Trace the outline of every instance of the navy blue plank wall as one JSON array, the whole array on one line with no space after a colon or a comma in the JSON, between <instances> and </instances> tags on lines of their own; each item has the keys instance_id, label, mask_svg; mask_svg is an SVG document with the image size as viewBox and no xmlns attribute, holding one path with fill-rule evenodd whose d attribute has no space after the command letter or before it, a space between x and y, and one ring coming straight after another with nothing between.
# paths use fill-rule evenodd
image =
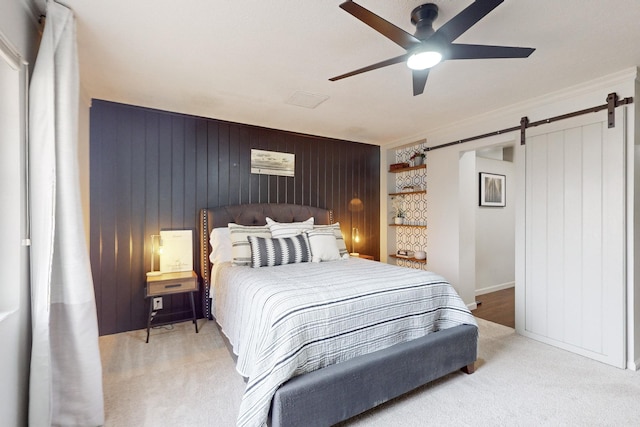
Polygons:
<instances>
[{"instance_id":1,"label":"navy blue plank wall","mask_svg":"<svg viewBox=\"0 0 640 427\"><path fill-rule=\"evenodd\" d=\"M378 146L307 135L161 111L93 99L90 118L90 252L97 306L100 334L104 335L145 328L147 309L144 298L145 272L150 269L150 236L164 229L194 229L194 257L197 253L196 223L199 208L246 203L292 203L333 209L335 220L340 222L347 245L351 249L351 220L359 230L362 241L356 249L379 259L380 150ZM250 174L250 149L295 153L295 178ZM165 309L178 311L189 306L187 298L181 295L163 298ZM352 214L348 209L349 201L356 196L363 201L365 210Z\"/></svg>"}]
</instances>

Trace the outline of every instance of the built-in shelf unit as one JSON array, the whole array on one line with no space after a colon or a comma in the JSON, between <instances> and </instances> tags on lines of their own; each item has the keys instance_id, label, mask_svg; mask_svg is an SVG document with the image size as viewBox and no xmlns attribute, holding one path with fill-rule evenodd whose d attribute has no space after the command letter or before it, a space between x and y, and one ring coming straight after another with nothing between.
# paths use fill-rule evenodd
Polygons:
<instances>
[{"instance_id":1,"label":"built-in shelf unit","mask_svg":"<svg viewBox=\"0 0 640 427\"><path fill-rule=\"evenodd\" d=\"M423 163L414 165L410 158L415 152L422 153L424 148L423 144L395 149L391 151L388 158L389 164L387 185L388 195L388 207L401 205L405 215L401 224L396 223L392 210L388 213L387 244L388 262L402 266L421 269L426 269L427 259L418 259L397 254L399 250L403 250L415 252L420 251L426 251L427 233L426 213L427 205L426 199L427 191L427 165ZM409 167L391 168L391 164L408 163Z\"/></svg>"}]
</instances>

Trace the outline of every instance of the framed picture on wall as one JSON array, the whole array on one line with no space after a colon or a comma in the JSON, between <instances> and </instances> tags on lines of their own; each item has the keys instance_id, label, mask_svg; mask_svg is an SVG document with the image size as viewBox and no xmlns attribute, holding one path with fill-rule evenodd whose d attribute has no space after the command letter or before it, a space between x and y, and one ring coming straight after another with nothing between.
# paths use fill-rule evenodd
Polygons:
<instances>
[{"instance_id":1,"label":"framed picture on wall","mask_svg":"<svg viewBox=\"0 0 640 427\"><path fill-rule=\"evenodd\" d=\"M487 207L504 207L506 204L506 176L492 173L480 172L479 175L479 205Z\"/></svg>"},{"instance_id":2,"label":"framed picture on wall","mask_svg":"<svg viewBox=\"0 0 640 427\"><path fill-rule=\"evenodd\" d=\"M259 174L276 175L293 177L295 168L295 155L291 153L287 153L268 151L255 149L251 149L251 174Z\"/></svg>"}]
</instances>

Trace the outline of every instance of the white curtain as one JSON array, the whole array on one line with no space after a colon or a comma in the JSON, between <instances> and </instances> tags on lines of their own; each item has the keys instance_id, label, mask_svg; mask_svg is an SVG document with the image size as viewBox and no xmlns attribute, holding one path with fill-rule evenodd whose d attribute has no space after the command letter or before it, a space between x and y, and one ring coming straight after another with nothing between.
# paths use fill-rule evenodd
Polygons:
<instances>
[{"instance_id":1,"label":"white curtain","mask_svg":"<svg viewBox=\"0 0 640 427\"><path fill-rule=\"evenodd\" d=\"M30 376L29 421L30 426L96 426L104 424L101 363L98 342L98 330L94 291L84 230L80 194L77 146L79 87L75 22L73 14L68 8L50 1L47 6L46 23L30 86L29 131L29 176L31 208L31 230L32 354Z\"/></svg>"}]
</instances>

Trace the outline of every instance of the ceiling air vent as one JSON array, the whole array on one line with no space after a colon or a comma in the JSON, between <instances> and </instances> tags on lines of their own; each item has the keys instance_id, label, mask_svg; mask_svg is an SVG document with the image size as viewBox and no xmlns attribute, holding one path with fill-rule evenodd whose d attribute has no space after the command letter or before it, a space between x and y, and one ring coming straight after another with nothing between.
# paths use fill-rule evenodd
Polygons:
<instances>
[{"instance_id":1,"label":"ceiling air vent","mask_svg":"<svg viewBox=\"0 0 640 427\"><path fill-rule=\"evenodd\" d=\"M286 102L288 104L313 109L323 102L327 100L329 96L299 91L295 91L289 98Z\"/></svg>"}]
</instances>

